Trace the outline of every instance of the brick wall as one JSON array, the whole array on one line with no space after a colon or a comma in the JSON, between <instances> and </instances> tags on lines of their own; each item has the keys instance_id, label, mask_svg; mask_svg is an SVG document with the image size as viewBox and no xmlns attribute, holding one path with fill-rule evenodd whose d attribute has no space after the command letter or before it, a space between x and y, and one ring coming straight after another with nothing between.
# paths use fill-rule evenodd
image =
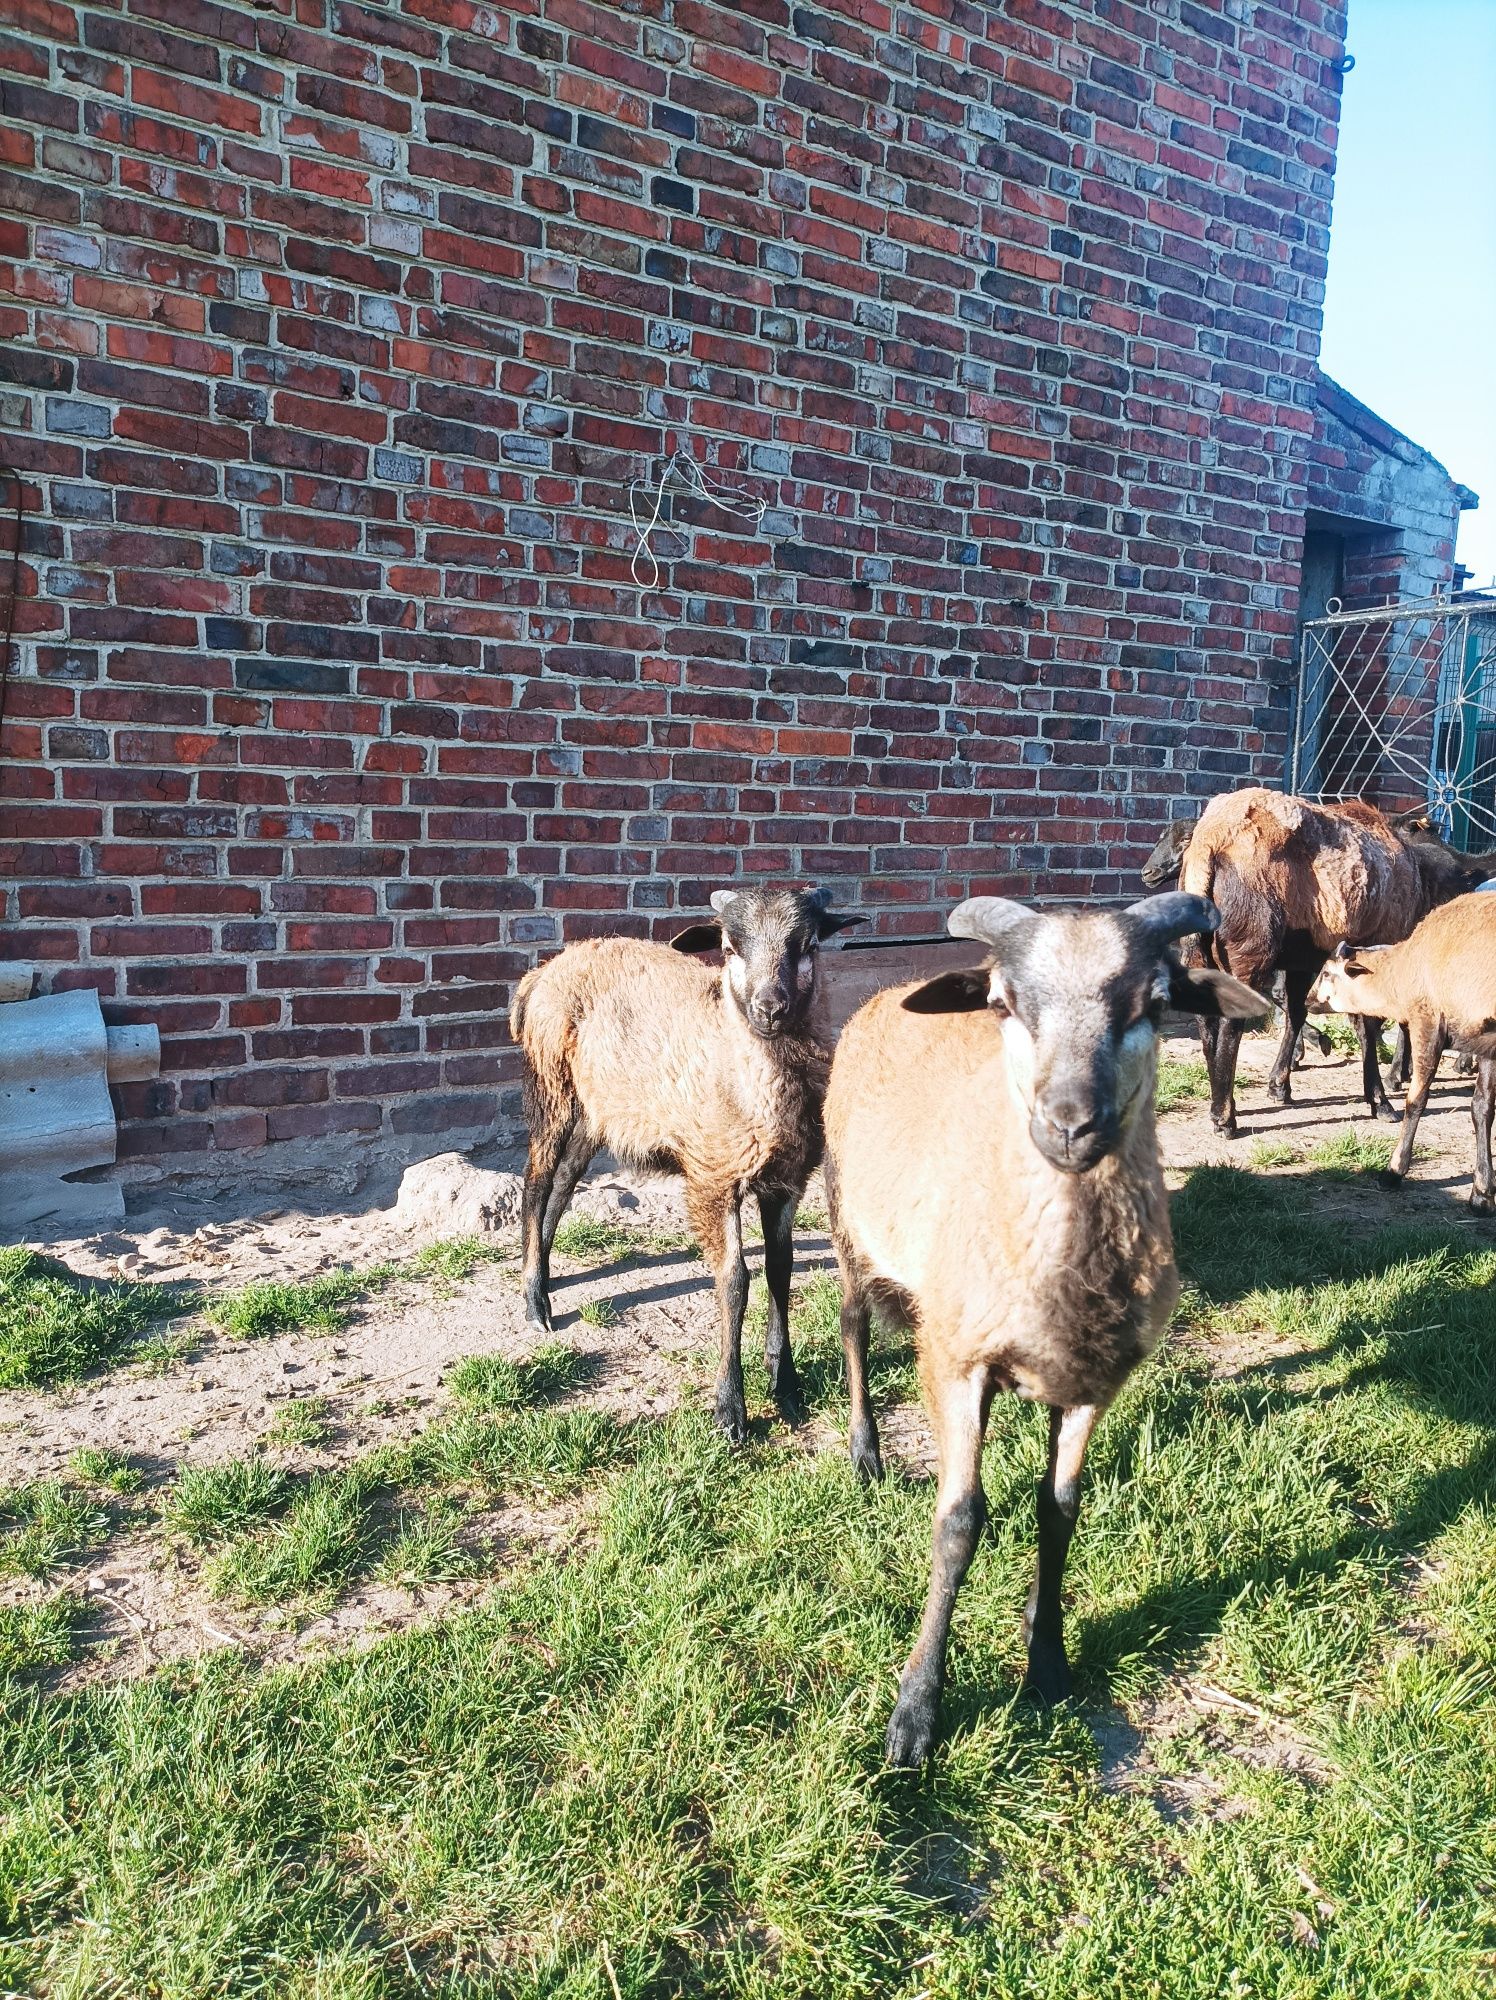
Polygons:
<instances>
[{"instance_id":1,"label":"brick wall","mask_svg":"<svg viewBox=\"0 0 1496 2000\"><path fill-rule=\"evenodd\" d=\"M564 935L667 931L735 873L830 880L889 934L920 934L971 887L1054 896L1128 891L1170 799L1281 772L1334 148L1343 9L1314 0L742 0L528 0L528 4L12 0L0 38L0 412L30 510L3 768L4 955L36 960L52 985L96 984L112 1017L161 1023L162 1079L122 1093L125 1153L186 1158L292 1139L364 1135L415 1147L486 1126L509 1077L500 1016L515 975ZM758 526L675 502L652 588L633 581L627 491L678 447L766 504Z\"/></svg>"},{"instance_id":2,"label":"brick wall","mask_svg":"<svg viewBox=\"0 0 1496 2000\"><path fill-rule=\"evenodd\" d=\"M1312 514L1345 535L1344 608L1373 609L1397 601L1425 598L1448 590L1452 582L1460 511L1476 504L1476 495L1458 483L1428 451L1401 433L1329 377L1319 377L1307 501Z\"/></svg>"}]
</instances>

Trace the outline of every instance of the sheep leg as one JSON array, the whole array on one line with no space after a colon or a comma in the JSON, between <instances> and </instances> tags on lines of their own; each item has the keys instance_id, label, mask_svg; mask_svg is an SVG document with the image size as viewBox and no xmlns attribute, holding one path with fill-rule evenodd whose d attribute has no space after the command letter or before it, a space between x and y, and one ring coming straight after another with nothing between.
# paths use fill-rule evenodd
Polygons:
<instances>
[{"instance_id":1,"label":"sheep leg","mask_svg":"<svg viewBox=\"0 0 1496 2000\"><path fill-rule=\"evenodd\" d=\"M765 1341L765 1358L771 1392L779 1411L788 1423L802 1423L805 1413L803 1397L792 1354L789 1327L790 1296L793 1262L793 1230L798 1198L792 1194L759 1195L759 1207L764 1239L764 1270L769 1302Z\"/></svg>"},{"instance_id":2,"label":"sheep leg","mask_svg":"<svg viewBox=\"0 0 1496 2000\"><path fill-rule=\"evenodd\" d=\"M1373 1119L1384 1118L1390 1122L1396 1122L1399 1115L1388 1099L1380 1071L1378 1048L1382 1019L1368 1016L1356 1015L1351 1017L1361 1048L1363 1076L1363 1093L1369 1114Z\"/></svg>"},{"instance_id":3,"label":"sheep leg","mask_svg":"<svg viewBox=\"0 0 1496 2000\"><path fill-rule=\"evenodd\" d=\"M1407 1025L1399 1023L1394 1041L1392 1059L1388 1069L1386 1080L1389 1088L1406 1090L1410 1078L1411 1062L1411 1045Z\"/></svg>"},{"instance_id":4,"label":"sheep leg","mask_svg":"<svg viewBox=\"0 0 1496 2000\"><path fill-rule=\"evenodd\" d=\"M720 1323L719 1364L714 1386L715 1419L734 1445L746 1443L748 1433L741 1356L741 1336L749 1289L749 1276L743 1255L740 1207L736 1192L721 1194L687 1188L687 1213L715 1277Z\"/></svg>"},{"instance_id":5,"label":"sheep leg","mask_svg":"<svg viewBox=\"0 0 1496 2000\"><path fill-rule=\"evenodd\" d=\"M1211 1088L1211 1113L1214 1126L1228 1138L1237 1137L1237 1118L1234 1097L1234 1087L1243 1022L1231 1019L1213 1019L1202 1023L1202 1036ZM1205 1032L1207 1028L1214 1031L1207 1037Z\"/></svg>"},{"instance_id":6,"label":"sheep leg","mask_svg":"<svg viewBox=\"0 0 1496 2000\"><path fill-rule=\"evenodd\" d=\"M1310 969L1296 966L1285 970L1284 1033L1267 1081L1267 1093L1270 1099L1286 1106L1292 1102L1291 1070L1300 1053L1307 1014L1308 994L1318 971L1317 967Z\"/></svg>"},{"instance_id":7,"label":"sheep leg","mask_svg":"<svg viewBox=\"0 0 1496 2000\"><path fill-rule=\"evenodd\" d=\"M1070 1696L1071 1678L1063 1640L1062 1581L1079 1509L1081 1472L1089 1443L1101 1413L1095 1405L1050 1409L1048 1465L1045 1476L1037 1488L1038 1558L1036 1578L1025 1613L1024 1630L1028 1652L1027 1687L1043 1702L1051 1705Z\"/></svg>"},{"instance_id":8,"label":"sheep leg","mask_svg":"<svg viewBox=\"0 0 1496 2000\"><path fill-rule=\"evenodd\" d=\"M538 1091L526 1088L527 1108L530 1115L530 1144L525 1173L522 1203L523 1277L527 1323L546 1331L552 1330L549 1296L549 1255L555 1224L547 1235L545 1226L553 1190L580 1120L580 1108L575 1099L563 1108L553 1107L542 1099Z\"/></svg>"},{"instance_id":9,"label":"sheep leg","mask_svg":"<svg viewBox=\"0 0 1496 2000\"><path fill-rule=\"evenodd\" d=\"M931 1577L919 1637L902 1673L898 1698L886 1731L886 1761L899 1766L918 1766L927 1759L934 1742L943 1687L951 1619L956 1598L988 1518L981 1478L981 1455L991 1389L984 1369L940 1380L932 1364L922 1359L921 1372L939 1456L939 1480L933 1532Z\"/></svg>"},{"instance_id":10,"label":"sheep leg","mask_svg":"<svg viewBox=\"0 0 1496 2000\"><path fill-rule=\"evenodd\" d=\"M1395 1188L1400 1186L1411 1162L1417 1128L1424 1110L1446 1040L1443 1020L1436 1018L1432 1020L1416 1020L1408 1024L1412 1066L1410 1082L1403 1113L1400 1137L1383 1178L1385 1184Z\"/></svg>"},{"instance_id":11,"label":"sheep leg","mask_svg":"<svg viewBox=\"0 0 1496 2000\"><path fill-rule=\"evenodd\" d=\"M879 1436L867 1385L867 1365L870 1313L865 1295L844 1277L844 1292L840 1323L850 1410L849 1429L850 1456L854 1468L864 1481L879 1481L884 1475Z\"/></svg>"},{"instance_id":12,"label":"sheep leg","mask_svg":"<svg viewBox=\"0 0 1496 2000\"><path fill-rule=\"evenodd\" d=\"M1474 1175L1469 1205L1473 1213L1490 1215L1496 1207L1496 1187L1493 1182L1492 1139L1493 1118L1496 1114L1496 1055L1479 1057L1476 1082L1472 1098L1472 1115L1475 1137Z\"/></svg>"},{"instance_id":13,"label":"sheep leg","mask_svg":"<svg viewBox=\"0 0 1496 2000\"><path fill-rule=\"evenodd\" d=\"M541 1226L541 1246L547 1265L557 1230L578 1184L599 1148L583 1121L579 1121L572 1133L555 1173Z\"/></svg>"}]
</instances>

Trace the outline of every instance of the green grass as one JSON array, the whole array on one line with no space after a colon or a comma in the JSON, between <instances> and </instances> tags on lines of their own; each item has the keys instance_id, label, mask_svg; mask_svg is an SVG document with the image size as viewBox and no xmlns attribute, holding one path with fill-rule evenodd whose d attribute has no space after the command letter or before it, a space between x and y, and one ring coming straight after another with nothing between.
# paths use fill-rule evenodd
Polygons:
<instances>
[{"instance_id":1,"label":"green grass","mask_svg":"<svg viewBox=\"0 0 1496 2000\"><path fill-rule=\"evenodd\" d=\"M586 1301L579 1308L579 1317L584 1323L597 1329L604 1329L616 1323L620 1315L619 1303L613 1298L603 1297Z\"/></svg>"},{"instance_id":2,"label":"green grass","mask_svg":"<svg viewBox=\"0 0 1496 2000\"><path fill-rule=\"evenodd\" d=\"M301 1282L270 1280L254 1282L210 1302L204 1313L210 1324L239 1339L256 1339L303 1331L338 1332L348 1326L352 1305L390 1281L399 1268L387 1263L361 1272L345 1269L328 1272Z\"/></svg>"},{"instance_id":3,"label":"green grass","mask_svg":"<svg viewBox=\"0 0 1496 2000\"><path fill-rule=\"evenodd\" d=\"M143 1483L144 1474L128 1455L109 1448L83 1447L74 1452L69 1461L69 1470L78 1482L85 1485L104 1488L117 1494L126 1495L136 1493Z\"/></svg>"},{"instance_id":4,"label":"green grass","mask_svg":"<svg viewBox=\"0 0 1496 2000\"><path fill-rule=\"evenodd\" d=\"M376 1525L370 1502L390 1481L390 1458L387 1452L377 1452L334 1471L316 1474L301 1487L283 1519L231 1542L209 1568L209 1586L219 1595L244 1603L271 1603L329 1591L350 1580L368 1553Z\"/></svg>"},{"instance_id":5,"label":"green grass","mask_svg":"<svg viewBox=\"0 0 1496 2000\"><path fill-rule=\"evenodd\" d=\"M560 1342L544 1342L525 1360L516 1362L497 1355L463 1357L454 1365L444 1380L454 1396L477 1411L491 1412L519 1408L561 1393L579 1384L586 1372L586 1359Z\"/></svg>"},{"instance_id":6,"label":"green grass","mask_svg":"<svg viewBox=\"0 0 1496 2000\"><path fill-rule=\"evenodd\" d=\"M1250 1150L1249 1159L1250 1165L1257 1168L1275 1168L1295 1164L1303 1157L1301 1150L1296 1144L1281 1141L1255 1140Z\"/></svg>"},{"instance_id":7,"label":"green grass","mask_svg":"<svg viewBox=\"0 0 1496 2000\"><path fill-rule=\"evenodd\" d=\"M686 1254L699 1257L700 1251L693 1237L686 1233L602 1220L577 1210L564 1217L555 1235L553 1249L558 1255L584 1264L618 1261L638 1255Z\"/></svg>"},{"instance_id":8,"label":"green grass","mask_svg":"<svg viewBox=\"0 0 1496 2000\"><path fill-rule=\"evenodd\" d=\"M1309 1165L1337 1177L1384 1171L1388 1167L1396 1139L1380 1131L1362 1132L1352 1128L1347 1129L1314 1145L1304 1156Z\"/></svg>"},{"instance_id":9,"label":"green grass","mask_svg":"<svg viewBox=\"0 0 1496 2000\"><path fill-rule=\"evenodd\" d=\"M27 1248L0 1249L0 1388L38 1387L70 1382L116 1358L131 1347L154 1320L181 1309L170 1289L141 1282L103 1283L78 1277L62 1264Z\"/></svg>"},{"instance_id":10,"label":"green grass","mask_svg":"<svg viewBox=\"0 0 1496 2000\"><path fill-rule=\"evenodd\" d=\"M68 1663L75 1652L75 1633L84 1608L79 1598L64 1592L49 1598L0 1606L0 1701L17 1681Z\"/></svg>"},{"instance_id":11,"label":"green grass","mask_svg":"<svg viewBox=\"0 0 1496 2000\"><path fill-rule=\"evenodd\" d=\"M197 1343L189 1329L166 1331L143 1340L130 1351L130 1358L141 1375L154 1378L169 1374L191 1355Z\"/></svg>"},{"instance_id":12,"label":"green grass","mask_svg":"<svg viewBox=\"0 0 1496 2000\"><path fill-rule=\"evenodd\" d=\"M1337 1016L1313 1016L1308 1024L1310 1032L1316 1027L1324 1032L1337 1053L1360 1059L1360 1043L1356 1028L1348 1018ZM1386 1066L1392 1059L1392 1044L1387 1035L1381 1035L1378 1042L1379 1061Z\"/></svg>"},{"instance_id":13,"label":"green grass","mask_svg":"<svg viewBox=\"0 0 1496 2000\"><path fill-rule=\"evenodd\" d=\"M628 1450L628 1433L615 1420L594 1410L551 1410L526 1407L527 1402L559 1391L576 1379L577 1360L565 1349L547 1346L526 1363L510 1364L491 1356L453 1370L466 1386L456 1411L405 1443L383 1445L348 1464L295 1479L255 1458L183 1475L167 1511L168 1522L214 1550L205 1579L212 1592L240 1603L267 1604L328 1597L370 1573L412 1581L435 1581L443 1564L467 1574L473 1561L447 1531L459 1517L454 1489L542 1503L568 1494L592 1474L620 1462ZM397 1496L408 1511L391 1519Z\"/></svg>"},{"instance_id":14,"label":"green grass","mask_svg":"<svg viewBox=\"0 0 1496 2000\"><path fill-rule=\"evenodd\" d=\"M272 1422L259 1440L260 1446L273 1449L296 1447L314 1448L325 1444L333 1435L333 1426L329 1419L329 1405L326 1397L318 1394L289 1400L277 1411Z\"/></svg>"},{"instance_id":15,"label":"green grass","mask_svg":"<svg viewBox=\"0 0 1496 2000\"><path fill-rule=\"evenodd\" d=\"M606 1414L588 1409L562 1411L521 1409L495 1416L466 1411L429 1429L412 1442L401 1468L402 1479L433 1484L475 1486L496 1497L507 1494L540 1501L564 1496L592 1475L619 1463L628 1455L631 1441L626 1429Z\"/></svg>"},{"instance_id":16,"label":"green grass","mask_svg":"<svg viewBox=\"0 0 1496 2000\"><path fill-rule=\"evenodd\" d=\"M587 1409L464 1409L338 1482L302 1482L283 1522L245 1537L248 1579L382 1575L432 1581L461 1556L454 1489L592 1492L588 1541L565 1559L523 1561L479 1606L319 1663L265 1672L225 1653L126 1683L44 1700L23 1688L0 1709L0 1988L78 1996L253 1994L393 2000L428 1992L462 2000L778 2000L778 1995L1017 2000L1473 2000L1489 1993L1496 1939L1496 1248L1464 1228L1355 1229L1315 1211L1324 1172L1271 1179L1214 1167L1196 1171L1173 1203L1188 1334L1140 1371L1096 1436L1068 1581L1078 1702L1046 1718L1017 1697L1043 1415L1007 1397L994 1403L985 1477L992 1523L956 1610L944 1742L923 1778L885 1771L880 1736L925 1590L932 1488L897 1468L875 1492L857 1486L841 1452L773 1442L732 1453L699 1411L623 1428ZM840 1420L834 1280L812 1277L796 1293L796 1343L812 1404ZM875 1394L908 1392L908 1342L875 1340ZM1122 1702L1137 1728L1121 1767L1104 1768L1096 1736ZM1270 1358L1216 1378L1209 1349L1252 1337ZM1245 1707L1194 1706L1179 1689L1220 1689Z\"/></svg>"},{"instance_id":17,"label":"green grass","mask_svg":"<svg viewBox=\"0 0 1496 2000\"><path fill-rule=\"evenodd\" d=\"M409 1587L460 1580L473 1574L478 1565L476 1556L462 1547L460 1539L463 1510L444 1498L435 1498L418 1511L400 1516L391 1542L374 1573L383 1581Z\"/></svg>"},{"instance_id":18,"label":"green grass","mask_svg":"<svg viewBox=\"0 0 1496 2000\"><path fill-rule=\"evenodd\" d=\"M1351 1056L1359 1056L1360 1044L1356 1029L1347 1018L1339 1016L1314 1016L1309 1026L1319 1028L1328 1038L1336 1052Z\"/></svg>"},{"instance_id":19,"label":"green grass","mask_svg":"<svg viewBox=\"0 0 1496 2000\"><path fill-rule=\"evenodd\" d=\"M224 1461L213 1465L183 1468L164 1502L163 1516L167 1526L199 1545L217 1541L265 1521L288 1501L293 1487L287 1471L259 1457Z\"/></svg>"},{"instance_id":20,"label":"green grass","mask_svg":"<svg viewBox=\"0 0 1496 2000\"><path fill-rule=\"evenodd\" d=\"M1208 1074L1204 1062L1197 1060L1181 1060L1161 1055L1158 1065L1156 1101L1160 1113L1167 1113L1182 1104L1209 1098L1210 1090Z\"/></svg>"},{"instance_id":21,"label":"green grass","mask_svg":"<svg viewBox=\"0 0 1496 2000\"><path fill-rule=\"evenodd\" d=\"M42 1479L7 1490L0 1489L0 1579L22 1576L41 1580L72 1559L93 1549L108 1538L112 1516L91 1497L57 1479Z\"/></svg>"},{"instance_id":22,"label":"green grass","mask_svg":"<svg viewBox=\"0 0 1496 2000\"><path fill-rule=\"evenodd\" d=\"M469 1236L440 1240L425 1246L411 1259L409 1268L416 1274L456 1283L468 1279L485 1264L504 1261L510 1253L507 1247L487 1242L476 1236Z\"/></svg>"}]
</instances>

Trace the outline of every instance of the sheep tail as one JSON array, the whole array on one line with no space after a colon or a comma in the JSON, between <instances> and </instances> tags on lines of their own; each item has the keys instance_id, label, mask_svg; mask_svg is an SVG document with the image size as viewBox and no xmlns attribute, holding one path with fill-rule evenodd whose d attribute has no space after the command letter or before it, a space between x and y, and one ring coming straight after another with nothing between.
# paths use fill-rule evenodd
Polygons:
<instances>
[{"instance_id":1,"label":"sheep tail","mask_svg":"<svg viewBox=\"0 0 1496 2000\"><path fill-rule=\"evenodd\" d=\"M1180 888L1216 903L1217 854L1213 846L1207 848L1196 838L1186 847L1180 878ZM1193 941L1193 950L1187 955L1192 957L1198 951L1200 963L1219 969L1226 969L1216 951L1213 933L1202 933Z\"/></svg>"},{"instance_id":2,"label":"sheep tail","mask_svg":"<svg viewBox=\"0 0 1496 2000\"><path fill-rule=\"evenodd\" d=\"M533 969L521 979L515 990L509 1016L509 1026L512 1039L517 1043L522 1042L529 992L537 978L540 968Z\"/></svg>"}]
</instances>

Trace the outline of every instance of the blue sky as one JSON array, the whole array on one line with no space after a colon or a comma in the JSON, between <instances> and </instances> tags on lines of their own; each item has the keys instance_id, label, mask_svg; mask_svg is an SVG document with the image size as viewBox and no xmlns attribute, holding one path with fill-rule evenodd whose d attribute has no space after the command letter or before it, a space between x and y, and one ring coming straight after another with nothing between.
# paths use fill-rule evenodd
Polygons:
<instances>
[{"instance_id":1,"label":"blue sky","mask_svg":"<svg viewBox=\"0 0 1496 2000\"><path fill-rule=\"evenodd\" d=\"M1463 516L1458 554L1482 584L1496 576L1496 0L1349 0L1348 48L1357 64L1345 81L1321 364L1342 385L1437 456L1457 479L1481 493L1481 507Z\"/></svg>"}]
</instances>

